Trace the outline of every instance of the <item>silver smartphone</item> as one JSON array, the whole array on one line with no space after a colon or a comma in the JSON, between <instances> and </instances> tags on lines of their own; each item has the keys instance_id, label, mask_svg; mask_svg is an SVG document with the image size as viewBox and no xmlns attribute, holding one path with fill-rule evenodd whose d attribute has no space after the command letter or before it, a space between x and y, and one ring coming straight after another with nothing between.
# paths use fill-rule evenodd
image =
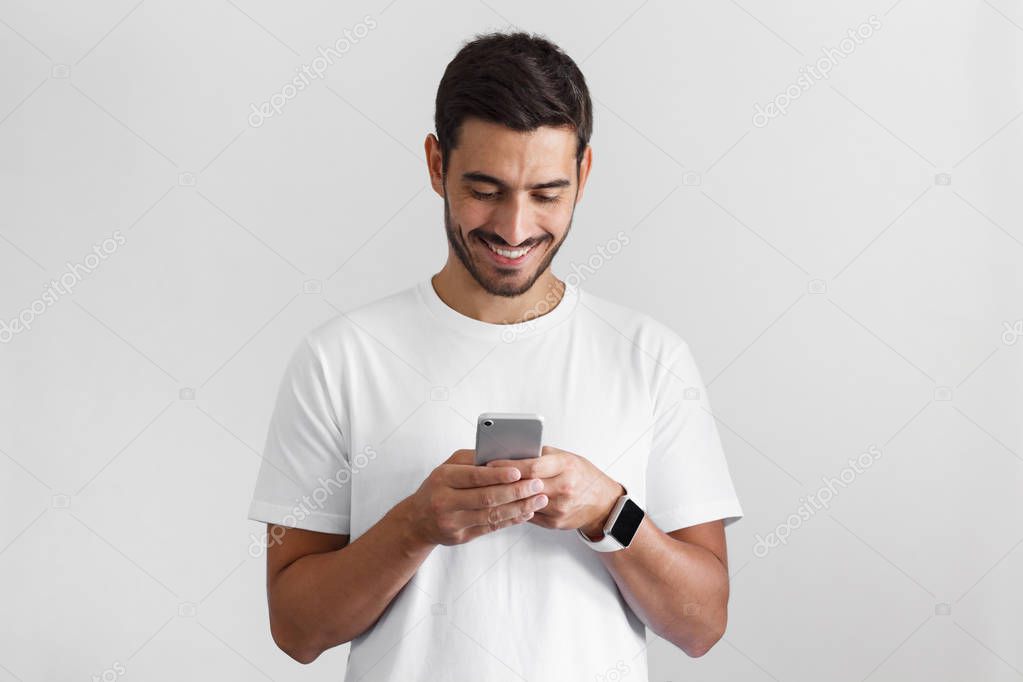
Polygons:
<instances>
[{"instance_id":1,"label":"silver smartphone","mask_svg":"<svg viewBox=\"0 0 1023 682\"><path fill-rule=\"evenodd\" d=\"M541 456L542 442L543 416L533 413L488 413L480 414L477 421L475 460L476 465L484 465L493 460L500 459L523 459Z\"/></svg>"}]
</instances>

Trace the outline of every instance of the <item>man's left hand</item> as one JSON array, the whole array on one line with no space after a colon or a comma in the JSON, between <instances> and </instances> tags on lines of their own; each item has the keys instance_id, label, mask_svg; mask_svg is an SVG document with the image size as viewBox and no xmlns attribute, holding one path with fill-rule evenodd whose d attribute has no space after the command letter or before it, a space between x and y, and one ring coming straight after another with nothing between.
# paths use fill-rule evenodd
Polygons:
<instances>
[{"instance_id":1,"label":"man's left hand","mask_svg":"<svg viewBox=\"0 0 1023 682\"><path fill-rule=\"evenodd\" d=\"M601 539L603 527L616 501L625 491L622 485L608 476L585 457L549 446L543 446L539 458L496 460L489 462L487 466L506 466L518 468L521 472L523 480L530 478L543 479L544 487L541 492L548 497L548 504L535 512L529 522L550 529L580 529L593 540Z\"/></svg>"}]
</instances>

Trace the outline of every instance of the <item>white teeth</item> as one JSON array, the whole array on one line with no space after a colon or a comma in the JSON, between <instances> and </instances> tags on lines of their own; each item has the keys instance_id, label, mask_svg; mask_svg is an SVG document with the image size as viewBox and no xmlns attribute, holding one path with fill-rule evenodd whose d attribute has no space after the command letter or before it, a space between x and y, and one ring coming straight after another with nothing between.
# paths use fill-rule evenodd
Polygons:
<instances>
[{"instance_id":1,"label":"white teeth","mask_svg":"<svg viewBox=\"0 0 1023 682\"><path fill-rule=\"evenodd\" d=\"M488 247L493 251L509 259L517 259L529 251L532 247L514 250L509 250L497 248L487 242Z\"/></svg>"},{"instance_id":2,"label":"white teeth","mask_svg":"<svg viewBox=\"0 0 1023 682\"><path fill-rule=\"evenodd\" d=\"M509 259L514 260L523 256L529 252L529 250L533 246L528 246L524 248L509 249L505 248L498 248L489 242L483 242L490 246L490 251Z\"/></svg>"}]
</instances>

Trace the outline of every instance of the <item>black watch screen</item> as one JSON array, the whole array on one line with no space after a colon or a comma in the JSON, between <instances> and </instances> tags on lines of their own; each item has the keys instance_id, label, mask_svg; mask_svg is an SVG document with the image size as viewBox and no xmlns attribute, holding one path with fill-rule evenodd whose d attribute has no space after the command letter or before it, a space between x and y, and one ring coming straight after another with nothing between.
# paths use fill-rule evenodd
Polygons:
<instances>
[{"instance_id":1,"label":"black watch screen","mask_svg":"<svg viewBox=\"0 0 1023 682\"><path fill-rule=\"evenodd\" d=\"M609 533L624 546L629 546L638 529L644 516L644 511L635 503L629 497L623 506L614 524Z\"/></svg>"}]
</instances>

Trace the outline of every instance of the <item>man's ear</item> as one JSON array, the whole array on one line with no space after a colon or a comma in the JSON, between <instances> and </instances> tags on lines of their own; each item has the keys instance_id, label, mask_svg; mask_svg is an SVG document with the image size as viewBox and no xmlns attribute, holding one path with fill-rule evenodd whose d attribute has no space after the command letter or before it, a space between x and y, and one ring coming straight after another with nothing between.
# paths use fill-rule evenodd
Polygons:
<instances>
[{"instance_id":1,"label":"man's ear","mask_svg":"<svg viewBox=\"0 0 1023 682\"><path fill-rule=\"evenodd\" d=\"M435 192L441 197L445 196L443 172L443 159L438 138L433 133L429 133L424 142L424 148L431 184Z\"/></svg>"},{"instance_id":2,"label":"man's ear","mask_svg":"<svg viewBox=\"0 0 1023 682\"><path fill-rule=\"evenodd\" d=\"M592 147L589 144L585 149L577 171L578 177L578 189L575 203L578 204L581 200L584 193L584 189L588 179L592 164Z\"/></svg>"}]
</instances>

